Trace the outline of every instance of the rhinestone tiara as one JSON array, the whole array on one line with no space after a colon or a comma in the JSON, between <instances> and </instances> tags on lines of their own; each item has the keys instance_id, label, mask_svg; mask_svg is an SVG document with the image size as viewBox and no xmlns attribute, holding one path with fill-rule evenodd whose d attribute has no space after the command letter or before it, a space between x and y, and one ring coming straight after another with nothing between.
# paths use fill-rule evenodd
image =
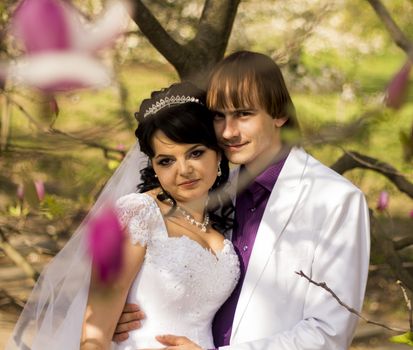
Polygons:
<instances>
[{"instance_id":1,"label":"rhinestone tiara","mask_svg":"<svg viewBox=\"0 0 413 350\"><path fill-rule=\"evenodd\" d=\"M197 103L203 105L203 103L197 98L189 96L185 96L183 95L181 96L172 96L161 99L155 103L149 108L145 111L143 118L145 118L150 115L156 113L164 108L169 107L173 105L177 105L192 102Z\"/></svg>"}]
</instances>

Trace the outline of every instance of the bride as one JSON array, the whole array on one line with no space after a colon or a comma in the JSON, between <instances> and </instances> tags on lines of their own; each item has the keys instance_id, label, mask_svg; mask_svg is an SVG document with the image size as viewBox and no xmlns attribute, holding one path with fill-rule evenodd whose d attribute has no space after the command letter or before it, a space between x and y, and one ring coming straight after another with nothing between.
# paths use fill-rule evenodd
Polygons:
<instances>
[{"instance_id":1,"label":"bride","mask_svg":"<svg viewBox=\"0 0 413 350\"><path fill-rule=\"evenodd\" d=\"M217 200L208 202L209 194L227 180L229 171L228 162L218 147L209 110L204 106L204 92L189 83L178 83L160 91L153 92L150 98L143 101L136 116L139 123L136 133L139 142L129 153L106 186L88 217L95 215L108 200L115 200L119 220L128 237L123 243L123 268L112 284L103 288L86 250L87 224L82 224L66 246L43 272L17 324L12 337L6 349L132 349L162 347L155 337L161 334L182 334L205 348L214 348L210 325L215 313L230 294L237 283L239 272L239 262L231 243L220 234L232 226L228 216L232 209L230 205L219 206ZM131 332L128 340L118 344L110 343L113 333L126 301L139 304L147 316L138 332ZM145 166L140 181L138 173L143 162Z\"/></svg>"}]
</instances>

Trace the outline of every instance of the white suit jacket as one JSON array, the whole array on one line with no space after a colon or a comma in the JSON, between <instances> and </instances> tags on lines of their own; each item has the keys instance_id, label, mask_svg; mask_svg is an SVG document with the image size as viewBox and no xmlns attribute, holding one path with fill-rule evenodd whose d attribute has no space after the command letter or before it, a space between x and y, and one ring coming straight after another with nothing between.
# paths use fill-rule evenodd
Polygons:
<instances>
[{"instance_id":1,"label":"white suit jacket","mask_svg":"<svg viewBox=\"0 0 413 350\"><path fill-rule=\"evenodd\" d=\"M294 273L301 270L315 282L325 282L343 302L359 311L362 307L368 271L370 242L368 209L363 193L347 180L313 158L301 149L292 148L271 194L260 224L235 313L230 344L219 349L244 350L302 350L306 349L329 350L343 350L349 348L357 322L357 317L340 305L328 292ZM238 180L236 175L231 181Z\"/></svg>"}]
</instances>

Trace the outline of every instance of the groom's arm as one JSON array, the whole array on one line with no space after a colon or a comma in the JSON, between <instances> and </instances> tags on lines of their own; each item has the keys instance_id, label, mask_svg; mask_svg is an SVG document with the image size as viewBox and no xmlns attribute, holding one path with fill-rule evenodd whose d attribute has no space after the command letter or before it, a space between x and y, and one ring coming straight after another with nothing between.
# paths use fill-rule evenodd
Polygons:
<instances>
[{"instance_id":1,"label":"groom's arm","mask_svg":"<svg viewBox=\"0 0 413 350\"><path fill-rule=\"evenodd\" d=\"M311 267L311 279L316 282L324 282L343 302L360 312L363 302L369 263L370 232L369 227L369 211L362 192L353 191L347 195L340 198L340 205L333 208L327 213L323 228L318 237L318 241ZM356 316L342 306L324 289L316 285L309 283L305 294L301 320L290 329L254 339L254 335L250 334L251 341L239 342L233 342L228 346L220 347L219 350L309 350L345 350L350 346L358 320ZM249 322L252 327L259 317L253 318Z\"/></svg>"},{"instance_id":2,"label":"groom's arm","mask_svg":"<svg viewBox=\"0 0 413 350\"><path fill-rule=\"evenodd\" d=\"M128 332L137 329L141 328L141 321L145 318L145 314L143 312L137 304L130 304L126 303L124 307L120 318L118 321L114 334L112 338L113 341L118 343L126 340L129 336Z\"/></svg>"},{"instance_id":3,"label":"groom's arm","mask_svg":"<svg viewBox=\"0 0 413 350\"><path fill-rule=\"evenodd\" d=\"M325 282L346 303L357 310L361 309L366 283L369 259L369 219L368 208L361 193L353 193L349 199L342 201L341 209L328 216L325 229L320 238L317 253L312 264L312 279L317 282ZM220 347L219 350L305 350L309 349L326 350L340 350L347 349L351 341L358 319L337 302L333 297L320 287L310 284L307 289L303 311L303 319L290 329L286 331L270 334L266 338L256 339L251 334L251 340L246 342L234 343L228 346ZM181 345L178 349L193 350L198 349L189 340L185 343L183 337L176 337L168 335L162 343L167 346ZM259 324L258 318L255 318L249 322Z\"/></svg>"}]
</instances>

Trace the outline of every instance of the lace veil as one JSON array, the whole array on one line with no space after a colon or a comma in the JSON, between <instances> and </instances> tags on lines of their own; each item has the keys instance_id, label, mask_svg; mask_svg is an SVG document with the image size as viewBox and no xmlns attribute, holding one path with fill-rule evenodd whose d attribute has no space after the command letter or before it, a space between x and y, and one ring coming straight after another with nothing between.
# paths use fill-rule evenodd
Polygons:
<instances>
[{"instance_id":1,"label":"lace veil","mask_svg":"<svg viewBox=\"0 0 413 350\"><path fill-rule=\"evenodd\" d=\"M44 269L33 290L21 314L5 350L21 349L42 350L62 349L69 350L79 349L79 344L82 328L83 317L87 301L91 270L91 261L87 253L86 236L86 225L88 218L92 216L108 201L113 201L128 193L136 192L137 186L140 182L140 170L147 166L148 158L140 149L138 141L130 150L116 171L107 183L93 207L66 245Z\"/></svg>"}]
</instances>

